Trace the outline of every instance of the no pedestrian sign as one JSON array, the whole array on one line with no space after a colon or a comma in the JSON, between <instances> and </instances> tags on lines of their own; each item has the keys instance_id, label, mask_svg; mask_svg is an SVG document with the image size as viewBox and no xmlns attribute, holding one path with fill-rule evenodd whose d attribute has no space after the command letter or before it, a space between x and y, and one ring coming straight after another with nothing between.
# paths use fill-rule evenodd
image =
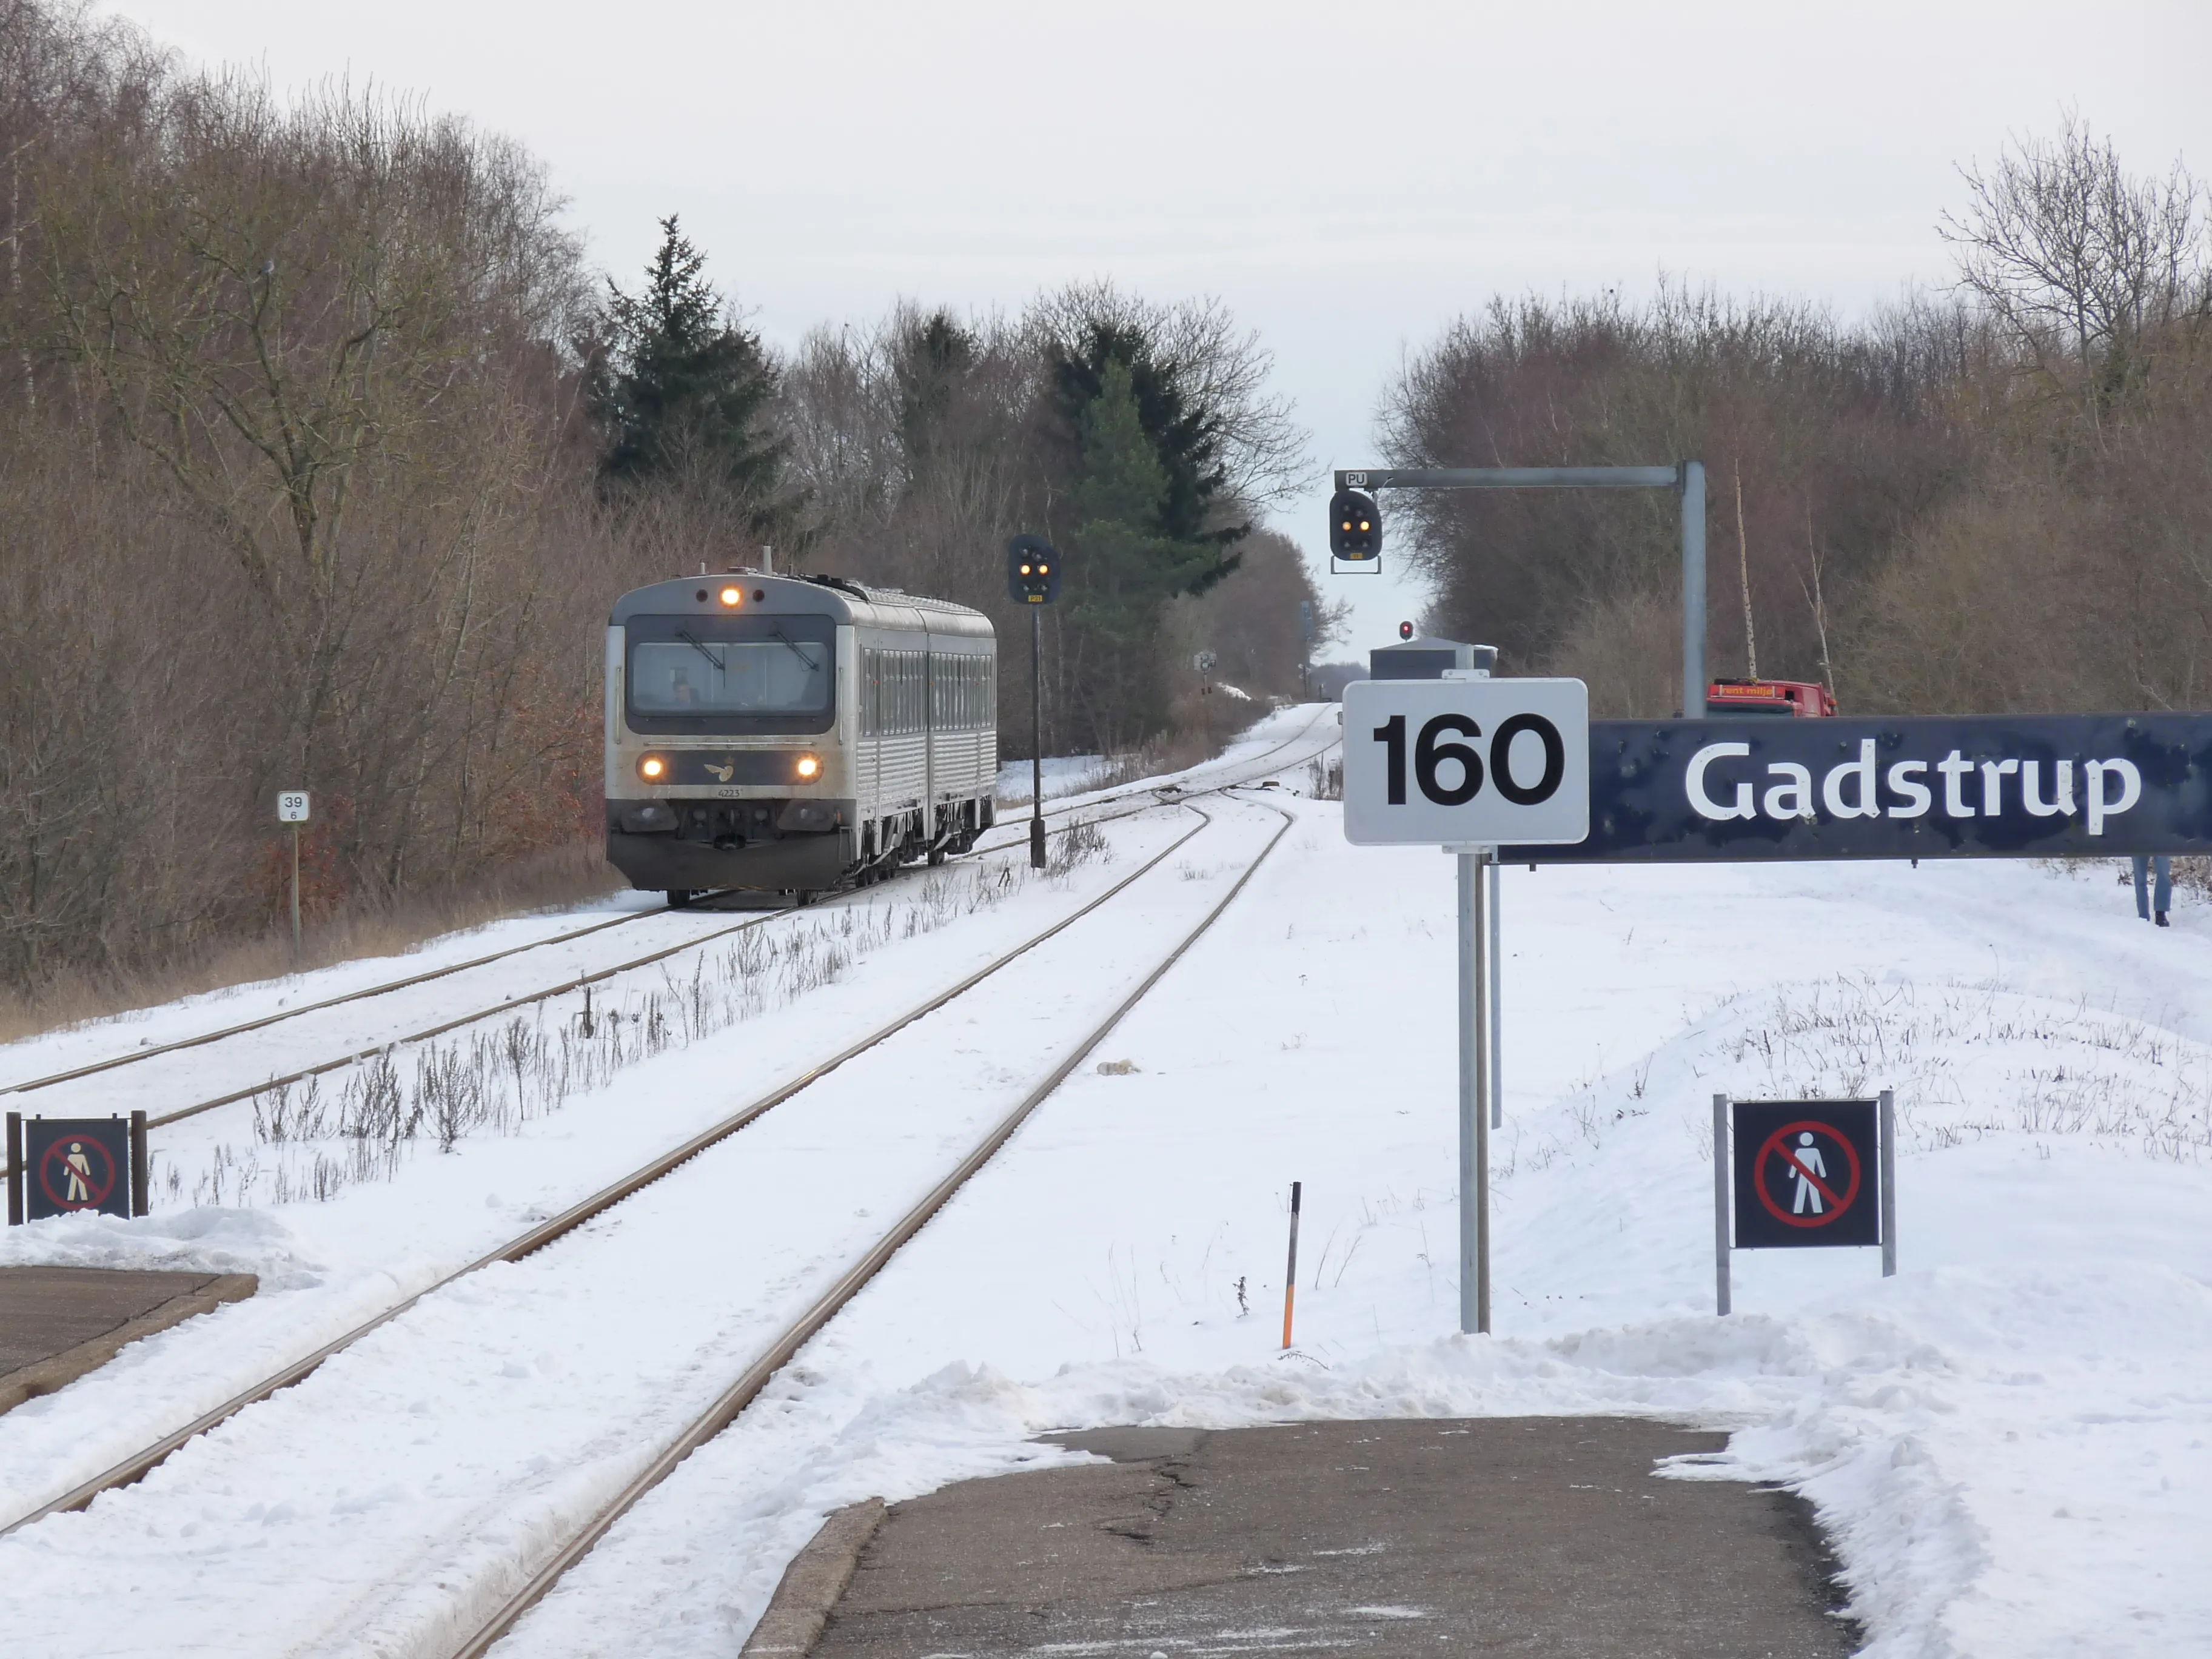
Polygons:
<instances>
[{"instance_id":1,"label":"no pedestrian sign","mask_svg":"<svg viewBox=\"0 0 2212 1659\"><path fill-rule=\"evenodd\" d=\"M1881 1243L1876 1101L1733 1103L1735 1246L1739 1249L1866 1246Z\"/></svg>"},{"instance_id":2,"label":"no pedestrian sign","mask_svg":"<svg viewBox=\"0 0 2212 1659\"><path fill-rule=\"evenodd\" d=\"M28 1174L27 1217L33 1220L80 1212L94 1211L127 1218L131 1213L127 1175L130 1165L129 1124L120 1117L103 1119L29 1119L23 1123L24 1164Z\"/></svg>"}]
</instances>

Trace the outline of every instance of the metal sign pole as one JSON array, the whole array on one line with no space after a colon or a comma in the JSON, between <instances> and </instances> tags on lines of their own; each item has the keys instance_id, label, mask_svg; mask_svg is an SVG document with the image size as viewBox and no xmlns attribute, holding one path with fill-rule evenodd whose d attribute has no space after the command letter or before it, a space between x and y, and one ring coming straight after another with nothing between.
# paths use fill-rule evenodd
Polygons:
<instances>
[{"instance_id":1,"label":"metal sign pole","mask_svg":"<svg viewBox=\"0 0 2212 1659\"><path fill-rule=\"evenodd\" d=\"M1705 472L1701 461L1687 460L1681 463L1680 517L1683 569L1683 720L1702 720L1706 715L1705 636L1706 633Z\"/></svg>"},{"instance_id":2,"label":"metal sign pole","mask_svg":"<svg viewBox=\"0 0 2212 1659\"><path fill-rule=\"evenodd\" d=\"M1488 1057L1485 1012L1486 996L1484 928L1485 892L1480 866L1487 855L1483 851L1462 851L1456 857L1459 925L1458 1018L1460 1045L1460 1233L1461 1329L1467 1334L1488 1334L1491 1323L1489 1273L1487 1176L1489 1116L1485 1098Z\"/></svg>"},{"instance_id":3,"label":"metal sign pole","mask_svg":"<svg viewBox=\"0 0 2212 1659\"><path fill-rule=\"evenodd\" d=\"M1489 966L1489 1065L1487 1072L1490 1100L1489 1123L1492 1129L1502 1127L1502 952L1500 909L1502 863L1494 857L1489 861L1488 879L1489 925L1488 932Z\"/></svg>"},{"instance_id":4,"label":"metal sign pole","mask_svg":"<svg viewBox=\"0 0 2212 1659\"><path fill-rule=\"evenodd\" d=\"M1492 1329L1490 1237L1490 1196L1488 1185L1490 1113L1482 1097L1489 1093L1489 1022L1481 1017L1486 999L1487 950L1475 951L1475 975L1473 1000L1476 1016L1475 1046L1474 1180L1475 1244L1478 1264L1477 1329L1486 1335ZM1490 856L1490 848L1476 853L1473 872L1474 911L1472 920L1478 940L1484 935L1485 893L1481 866Z\"/></svg>"},{"instance_id":5,"label":"metal sign pole","mask_svg":"<svg viewBox=\"0 0 2212 1659\"><path fill-rule=\"evenodd\" d=\"M1032 608L1032 704L1033 809L1030 838L1032 867L1042 870L1046 865L1046 838L1042 805L1041 691L1042 676L1042 609Z\"/></svg>"},{"instance_id":6,"label":"metal sign pole","mask_svg":"<svg viewBox=\"0 0 2212 1659\"><path fill-rule=\"evenodd\" d=\"M1724 1316L1731 1312L1729 1196L1731 1166L1729 1151L1729 1097L1723 1092L1713 1095L1713 1147L1717 1314Z\"/></svg>"},{"instance_id":7,"label":"metal sign pole","mask_svg":"<svg viewBox=\"0 0 2212 1659\"><path fill-rule=\"evenodd\" d=\"M296 968L301 957L301 904L300 899L301 829L298 822L292 823L291 896L290 910L294 962Z\"/></svg>"},{"instance_id":8,"label":"metal sign pole","mask_svg":"<svg viewBox=\"0 0 2212 1659\"><path fill-rule=\"evenodd\" d=\"M1897 1265L1896 1211L1894 1133L1894 1091L1886 1089L1880 1092L1879 1143L1880 1218L1883 1277L1895 1276Z\"/></svg>"}]
</instances>

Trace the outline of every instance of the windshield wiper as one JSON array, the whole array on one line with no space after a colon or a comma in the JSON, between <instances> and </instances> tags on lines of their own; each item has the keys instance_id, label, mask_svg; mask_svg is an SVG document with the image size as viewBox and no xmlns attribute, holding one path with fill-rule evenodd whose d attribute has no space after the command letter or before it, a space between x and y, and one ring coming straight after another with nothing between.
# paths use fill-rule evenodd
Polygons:
<instances>
[{"instance_id":1,"label":"windshield wiper","mask_svg":"<svg viewBox=\"0 0 2212 1659\"><path fill-rule=\"evenodd\" d=\"M799 644L789 638L781 629L780 626L771 628L771 636L785 644L799 657L802 663L811 672L818 672L819 665L802 650Z\"/></svg>"},{"instance_id":2,"label":"windshield wiper","mask_svg":"<svg viewBox=\"0 0 2212 1659\"><path fill-rule=\"evenodd\" d=\"M709 661L719 672L726 673L727 666L724 660L715 656L712 651L687 631L680 629L676 631L678 638L690 645Z\"/></svg>"}]
</instances>

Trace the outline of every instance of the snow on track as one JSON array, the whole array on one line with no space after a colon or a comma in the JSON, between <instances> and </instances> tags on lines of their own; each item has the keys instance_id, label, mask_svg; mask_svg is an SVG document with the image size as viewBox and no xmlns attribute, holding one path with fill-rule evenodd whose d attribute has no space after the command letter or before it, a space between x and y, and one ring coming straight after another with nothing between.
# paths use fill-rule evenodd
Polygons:
<instances>
[{"instance_id":1,"label":"snow on track","mask_svg":"<svg viewBox=\"0 0 2212 1659\"><path fill-rule=\"evenodd\" d=\"M2161 933L2137 922L2110 866L1859 865L1505 872L1507 1128L1496 1142L1498 1338L1455 1336L1451 865L1433 853L1346 848L1332 805L1316 804L1237 906L1108 1043L1131 1073L1078 1075L736 1425L640 1505L498 1650L504 1656L686 1655L741 1643L787 1560L831 1507L1062 1458L1029 1437L1050 1428L1108 1423L1249 1424L1316 1416L1647 1412L1737 1431L1723 1457L1674 1474L1786 1482L1808 1492L1835 1538L1873 1656L2102 1655L2212 1651L2212 915L2191 905ZM1710 1095L1855 1091L1899 1089L1901 1274L1882 1281L1874 1252L1737 1254L1737 1316L1711 1316ZM1297 1352L1278 1356L1285 1195L1292 1177L1307 1182Z\"/></svg>"},{"instance_id":2,"label":"snow on track","mask_svg":"<svg viewBox=\"0 0 2212 1659\"><path fill-rule=\"evenodd\" d=\"M491 1268L441 1293L285 1393L184 1449L143 1483L20 1536L62 1551L132 1558L149 1593L109 1609L109 1626L167 1651L435 1650L438 1639L473 1626L544 1548L607 1496L875 1236L880 1223L920 1196L1051 1062L1072 1030L1103 1012L1279 825L1275 814L1224 802L1201 842L1221 870L1165 866L1022 962L1022 988L992 981L678 1170L652 1193L526 1263ZM653 1066L659 1088L708 1085L726 1060L697 1049ZM249 1618L270 1645L241 1649L238 1630ZM353 1483L366 1466L378 1476L366 1492Z\"/></svg>"},{"instance_id":3,"label":"snow on track","mask_svg":"<svg viewBox=\"0 0 2212 1659\"><path fill-rule=\"evenodd\" d=\"M86 1215L0 1233L0 1261L251 1271L262 1274L261 1294L137 1346L66 1392L0 1416L0 1502L9 1516L48 1500L390 1305L497 1246L726 1115L732 1108L881 1024L886 1012L912 1006L1089 900L1193 824L1189 813L1170 810L1115 825L1115 861L1080 866L1066 878L1024 885L1027 853L984 865L978 878L995 889L1002 869L1013 896L928 938L896 944L791 1006L772 1006L706 1044L713 1074L707 1083L659 1087L651 1064L510 1137L461 1140L449 1157L414 1142L397 1182L352 1188L330 1204L283 1204L267 1210L166 1209L134 1223ZM222 1128L196 1119L169 1132L179 1156L218 1145ZM876 890L894 921L920 897L891 887Z\"/></svg>"}]
</instances>

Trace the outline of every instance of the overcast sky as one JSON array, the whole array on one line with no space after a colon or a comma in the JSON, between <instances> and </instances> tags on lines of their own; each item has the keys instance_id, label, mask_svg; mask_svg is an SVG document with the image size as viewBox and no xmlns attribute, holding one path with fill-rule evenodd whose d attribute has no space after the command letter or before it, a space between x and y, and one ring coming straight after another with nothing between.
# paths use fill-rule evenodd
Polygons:
<instances>
[{"instance_id":1,"label":"overcast sky","mask_svg":"<svg viewBox=\"0 0 2212 1659\"><path fill-rule=\"evenodd\" d=\"M630 283L671 211L710 254L714 277L769 341L788 346L816 324L874 318L895 298L1012 310L1042 286L1104 276L1158 299L1216 294L1265 337L1314 442L1316 493L1279 520L1325 569L1326 469L1371 460L1375 404L1401 356L1498 290L1650 289L1662 271L1731 291L1810 295L1848 317L1949 273L1936 221L1962 198L1954 163L1996 155L2011 134L2050 133L2070 106L2148 172L2181 158L2212 174L2212 0L1977 0L1628 3L1155 3L1104 5L664 0L628 6L560 0L385 0L374 8L270 0L133 0L118 9L196 61L258 65L281 88L341 74L406 90L520 138L545 159L598 262ZM1322 579L1325 592L1357 600L1352 653L1386 641L1421 596L1389 576Z\"/></svg>"}]
</instances>

